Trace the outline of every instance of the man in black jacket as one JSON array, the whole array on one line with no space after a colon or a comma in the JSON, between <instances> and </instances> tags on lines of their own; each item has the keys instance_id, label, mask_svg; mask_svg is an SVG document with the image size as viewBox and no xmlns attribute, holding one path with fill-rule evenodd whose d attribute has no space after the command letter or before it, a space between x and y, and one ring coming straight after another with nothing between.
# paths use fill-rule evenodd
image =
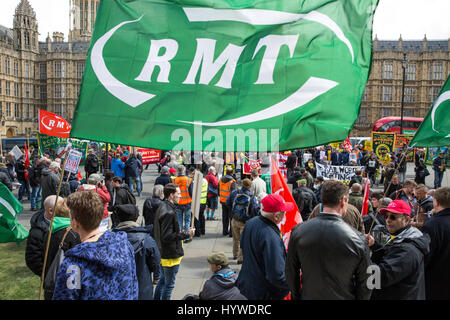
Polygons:
<instances>
[{"instance_id":1,"label":"man in black jacket","mask_svg":"<svg viewBox=\"0 0 450 320\"><path fill-rule=\"evenodd\" d=\"M161 169L161 174L160 176L156 178L154 185L162 185L163 187L169 183L171 183L171 179L169 173L170 168L167 166L163 166Z\"/></svg>"},{"instance_id":2,"label":"man in black jacket","mask_svg":"<svg viewBox=\"0 0 450 320\"><path fill-rule=\"evenodd\" d=\"M99 169L99 160L93 149L89 149L89 153L87 157L86 158L85 164L86 180L87 180L89 175L95 173L97 173Z\"/></svg>"},{"instance_id":3,"label":"man in black jacket","mask_svg":"<svg viewBox=\"0 0 450 320\"><path fill-rule=\"evenodd\" d=\"M45 236L48 232L54 204L56 197L56 195L48 197L48 201L44 201L44 206L45 210L38 211L30 218L30 226L31 226L27 240L25 255L26 264L31 271L40 277L42 272L46 242L45 244ZM59 196L58 203L65 200Z\"/></svg>"},{"instance_id":4,"label":"man in black jacket","mask_svg":"<svg viewBox=\"0 0 450 320\"><path fill-rule=\"evenodd\" d=\"M18 201L22 201L23 194L25 191L28 198L29 200L30 198L30 193L29 184L25 177L25 171L26 173L25 164L25 156L21 156L21 157L16 163L16 168L15 168L17 175L17 179L18 181L21 185L18 192Z\"/></svg>"},{"instance_id":5,"label":"man in black jacket","mask_svg":"<svg viewBox=\"0 0 450 320\"><path fill-rule=\"evenodd\" d=\"M42 170L41 179L42 197L42 201L45 202L45 200L48 196L52 195L56 195L59 183L60 177L59 175L60 165L58 162L51 162L51 163L49 167Z\"/></svg>"},{"instance_id":6,"label":"man in black jacket","mask_svg":"<svg viewBox=\"0 0 450 320\"><path fill-rule=\"evenodd\" d=\"M386 216L386 226L391 236L385 245L381 245L375 242L371 235L366 235L367 242L372 251L371 261L376 265L374 270L378 270L375 274L378 278L374 284L374 290L372 294L372 299L377 300L425 300L424 258L429 251L430 237L410 225L411 215L411 211L409 206L404 200L394 200L386 207L378 211Z\"/></svg>"},{"instance_id":7,"label":"man in black jacket","mask_svg":"<svg viewBox=\"0 0 450 320\"><path fill-rule=\"evenodd\" d=\"M128 240L134 248L136 267L136 272L138 279L138 285L139 291L138 300L153 300L153 285L158 283L160 276L160 253L155 241L150 235L149 228L139 226L137 222L139 217L139 210L134 204L123 204L116 207L119 222L118 226L112 230L116 232L121 231L126 232Z\"/></svg>"},{"instance_id":8,"label":"man in black jacket","mask_svg":"<svg viewBox=\"0 0 450 320\"><path fill-rule=\"evenodd\" d=\"M317 204L316 196L314 192L306 186L307 182L305 178L297 181L298 187L293 190L292 195L302 216L302 221L306 221L314 208Z\"/></svg>"},{"instance_id":9,"label":"man in black jacket","mask_svg":"<svg viewBox=\"0 0 450 320\"><path fill-rule=\"evenodd\" d=\"M113 227L117 226L119 222L118 218L115 212L115 207L119 205L127 204L131 204L136 205L136 200L134 196L131 192L128 185L125 183L123 183L121 178L117 176L113 178L112 185L113 189L111 195L111 201L108 210L112 212L111 218Z\"/></svg>"},{"instance_id":10,"label":"man in black jacket","mask_svg":"<svg viewBox=\"0 0 450 320\"><path fill-rule=\"evenodd\" d=\"M348 207L348 187L339 181L331 180L324 183L322 189L322 212L315 218L306 222L299 224L293 228L288 247L286 265L286 279L292 294L292 299L305 299L309 300L320 299L332 300L336 299L361 300L368 300L371 292L366 283L369 276L367 269L370 264L369 250L363 235L347 224L342 218ZM302 274L300 278L300 269Z\"/></svg>"},{"instance_id":11,"label":"man in black jacket","mask_svg":"<svg viewBox=\"0 0 450 320\"><path fill-rule=\"evenodd\" d=\"M189 228L187 232L180 231L180 227L178 221L176 213L176 205L180 198L180 188L175 184L171 183L164 186L164 201L157 210L154 223L154 237L161 254L161 278L155 290L154 300L170 300L171 295L175 284L176 275L178 272L182 257L184 256L182 241L193 237L195 233L195 228Z\"/></svg>"},{"instance_id":12,"label":"man in black jacket","mask_svg":"<svg viewBox=\"0 0 450 320\"><path fill-rule=\"evenodd\" d=\"M434 214L426 220L422 228L423 232L429 235L431 239L430 250L429 254L425 257L425 275L426 299L431 300L450 300L450 273L447 271L450 270L450 242L447 240L450 239L450 187L441 187L436 190L434 196Z\"/></svg>"},{"instance_id":13,"label":"man in black jacket","mask_svg":"<svg viewBox=\"0 0 450 320\"><path fill-rule=\"evenodd\" d=\"M443 176L446 169L446 161L445 152L440 152L440 155L433 160L434 180L434 189L441 187Z\"/></svg>"},{"instance_id":14,"label":"man in black jacket","mask_svg":"<svg viewBox=\"0 0 450 320\"><path fill-rule=\"evenodd\" d=\"M145 225L148 226L149 225L153 225L154 223L156 212L163 201L164 200L163 187L162 185L156 184L153 189L153 196L146 199L143 206L143 216L145 221Z\"/></svg>"}]
</instances>

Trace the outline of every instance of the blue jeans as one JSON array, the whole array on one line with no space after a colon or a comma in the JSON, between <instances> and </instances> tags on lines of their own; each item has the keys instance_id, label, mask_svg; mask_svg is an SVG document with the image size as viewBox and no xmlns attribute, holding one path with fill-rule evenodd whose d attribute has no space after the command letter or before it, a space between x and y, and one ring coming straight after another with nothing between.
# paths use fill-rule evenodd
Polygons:
<instances>
[{"instance_id":1,"label":"blue jeans","mask_svg":"<svg viewBox=\"0 0 450 320\"><path fill-rule=\"evenodd\" d=\"M40 203L42 199L41 196L41 190L42 192L41 186L32 186L31 189L32 189L31 194L30 200L31 202L31 209L36 209L41 207L41 205Z\"/></svg>"},{"instance_id":2,"label":"blue jeans","mask_svg":"<svg viewBox=\"0 0 450 320\"><path fill-rule=\"evenodd\" d=\"M179 270L179 265L171 267L165 267L161 266L161 276L155 290L154 300L170 300L173 289L175 285L176 276Z\"/></svg>"},{"instance_id":3,"label":"blue jeans","mask_svg":"<svg viewBox=\"0 0 450 320\"><path fill-rule=\"evenodd\" d=\"M139 176L135 177L128 177L128 184L130 188L131 193L134 193L134 188L133 179L135 180L136 184L137 192L139 197L141 194L141 177Z\"/></svg>"},{"instance_id":4,"label":"blue jeans","mask_svg":"<svg viewBox=\"0 0 450 320\"><path fill-rule=\"evenodd\" d=\"M434 188L436 189L440 187L441 187L442 182L444 173L444 171L436 171L435 169L434 180Z\"/></svg>"},{"instance_id":5,"label":"blue jeans","mask_svg":"<svg viewBox=\"0 0 450 320\"><path fill-rule=\"evenodd\" d=\"M177 206L176 211L177 218L179 226L181 231L183 231L187 233L191 223L191 210L190 206ZM183 224L184 221L184 226Z\"/></svg>"},{"instance_id":6,"label":"blue jeans","mask_svg":"<svg viewBox=\"0 0 450 320\"><path fill-rule=\"evenodd\" d=\"M19 182L21 185L18 192L18 200L21 201L23 196L24 190L26 193L29 200L31 197L29 187L29 185L27 181L20 181L19 179Z\"/></svg>"}]
</instances>

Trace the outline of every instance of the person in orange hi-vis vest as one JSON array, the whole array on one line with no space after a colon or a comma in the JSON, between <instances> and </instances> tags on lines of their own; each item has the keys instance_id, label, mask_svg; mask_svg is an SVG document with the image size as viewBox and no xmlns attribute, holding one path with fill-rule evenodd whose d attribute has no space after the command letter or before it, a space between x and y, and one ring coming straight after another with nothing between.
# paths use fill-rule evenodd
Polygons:
<instances>
[{"instance_id":1,"label":"person in orange hi-vis vest","mask_svg":"<svg viewBox=\"0 0 450 320\"><path fill-rule=\"evenodd\" d=\"M187 233L191 223L191 219L192 185L192 179L186 176L186 167L180 164L177 168L177 177L172 177L172 182L180 187L180 199L176 207L176 212L178 221L181 231ZM193 239L188 239L184 241L186 243L191 241Z\"/></svg>"},{"instance_id":2,"label":"person in orange hi-vis vest","mask_svg":"<svg viewBox=\"0 0 450 320\"><path fill-rule=\"evenodd\" d=\"M231 226L232 218L231 208L226 205L226 202L230 195L232 191L236 189L236 182L232 175L233 173L233 168L227 168L226 175L221 178L219 182L219 199L222 206L222 217L223 231L223 235L226 236L232 237L232 230Z\"/></svg>"}]
</instances>

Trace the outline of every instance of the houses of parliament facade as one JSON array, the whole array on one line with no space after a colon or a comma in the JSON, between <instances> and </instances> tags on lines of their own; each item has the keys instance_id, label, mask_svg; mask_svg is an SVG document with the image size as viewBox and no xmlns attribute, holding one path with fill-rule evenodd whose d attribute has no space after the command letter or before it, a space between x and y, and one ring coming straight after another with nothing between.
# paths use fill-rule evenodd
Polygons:
<instances>
[{"instance_id":1,"label":"houses of parliament facade","mask_svg":"<svg viewBox=\"0 0 450 320\"><path fill-rule=\"evenodd\" d=\"M70 28L67 42L63 33L54 31L51 38L49 34L45 42L38 42L38 23L35 12L27 0L21 0L15 11L12 30L0 24L0 137L10 137L32 135L38 130L38 110L43 109L57 114L71 122L76 105L95 19L100 0L70 0ZM400 39L392 41L373 39L373 58L371 72L361 103L359 115L350 136L369 136L374 122L380 118L387 116L400 116L402 97L402 85L404 85L404 116L424 117L450 72L450 57L449 52L450 40L429 40L425 38L417 41Z\"/></svg>"}]
</instances>

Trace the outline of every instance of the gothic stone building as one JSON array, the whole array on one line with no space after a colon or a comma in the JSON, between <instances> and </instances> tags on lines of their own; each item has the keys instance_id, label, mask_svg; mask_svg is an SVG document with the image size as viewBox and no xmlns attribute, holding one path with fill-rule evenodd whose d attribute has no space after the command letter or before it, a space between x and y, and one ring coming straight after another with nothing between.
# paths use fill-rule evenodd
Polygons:
<instances>
[{"instance_id":1,"label":"gothic stone building","mask_svg":"<svg viewBox=\"0 0 450 320\"><path fill-rule=\"evenodd\" d=\"M373 58L371 71L361 103L360 112L350 136L370 136L373 125L378 119L388 116L401 116L403 75L403 61L406 56L405 71L404 96L404 117L424 117L434 101L450 72L450 55L449 51L450 39L444 40L427 40L425 36L423 40L415 41L405 41L401 39L394 41L387 41L375 39L373 43Z\"/></svg>"},{"instance_id":2,"label":"gothic stone building","mask_svg":"<svg viewBox=\"0 0 450 320\"><path fill-rule=\"evenodd\" d=\"M48 35L46 42L38 42L38 23L35 12L27 0L21 0L15 11L12 29L0 26L0 111L1 121L0 132L2 137L22 136L27 133L33 133L38 130L38 108L58 114L71 121L76 104L98 5L100 0L70 0L70 27L68 42L64 42L64 34L54 31L52 40ZM407 58L404 105L404 116L424 117L448 75L450 71L449 40L429 40L425 39L417 41L405 41L401 39L393 41L374 40L373 45L374 52L371 73L361 103L360 112L350 136L369 136L374 122L383 116L399 116L401 108L403 74L402 61L405 53Z\"/></svg>"},{"instance_id":3,"label":"gothic stone building","mask_svg":"<svg viewBox=\"0 0 450 320\"><path fill-rule=\"evenodd\" d=\"M0 111L1 121L0 132L2 137L24 136L29 132L32 136L38 129L38 110L43 109L60 115L70 122L73 117L73 112L76 104L86 59L86 54L89 48L92 31L99 0L70 0L70 28L69 41L64 43L64 34L55 31L51 39L49 35L45 42L38 42L38 23L35 12L27 0L21 0L15 11L12 30L0 25Z\"/></svg>"}]
</instances>

